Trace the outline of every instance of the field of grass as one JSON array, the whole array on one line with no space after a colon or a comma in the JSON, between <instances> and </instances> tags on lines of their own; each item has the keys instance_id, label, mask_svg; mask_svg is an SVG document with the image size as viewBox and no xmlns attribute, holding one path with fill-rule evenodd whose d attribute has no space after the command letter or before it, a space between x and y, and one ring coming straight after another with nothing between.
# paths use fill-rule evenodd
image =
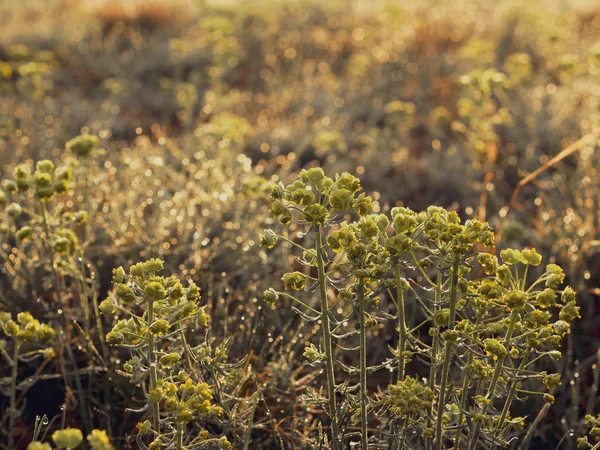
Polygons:
<instances>
[{"instance_id":1,"label":"field of grass","mask_svg":"<svg viewBox=\"0 0 600 450\"><path fill-rule=\"evenodd\" d=\"M600 449L600 306L600 5L592 1L368 1L8 0L0 6L0 449L333 449Z\"/></svg>"}]
</instances>

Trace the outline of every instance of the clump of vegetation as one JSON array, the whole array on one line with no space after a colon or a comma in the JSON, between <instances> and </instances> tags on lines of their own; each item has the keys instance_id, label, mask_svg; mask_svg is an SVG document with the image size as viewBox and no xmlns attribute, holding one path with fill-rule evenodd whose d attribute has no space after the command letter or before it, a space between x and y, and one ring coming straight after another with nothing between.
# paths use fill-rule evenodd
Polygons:
<instances>
[{"instance_id":1,"label":"clump of vegetation","mask_svg":"<svg viewBox=\"0 0 600 450\"><path fill-rule=\"evenodd\" d=\"M285 274L282 279L286 290L307 291L319 290L320 310L293 295L270 288L264 294L264 300L273 305L281 298L290 298L303 320L321 322L323 351L312 342L304 353L311 365L322 363L326 366L327 397L311 389L304 397L307 404L327 405L332 448L344 448L355 434L346 429L358 422L362 449L372 443L442 449L450 441L453 448L478 448L484 442L505 447L525 418L511 416L511 405L519 393L538 394L551 403L555 398L539 388L554 389L560 382L560 375L536 369L534 363L545 357L560 360L562 340L569 332L571 322L580 316L573 288L559 288L565 276L561 268L551 263L535 280L528 276L543 260L534 249L501 251L501 258L475 249L495 246L491 227L474 219L461 223L458 215L434 206L419 214L403 207L392 208L389 215L371 213L373 199L361 192L360 180L347 173L329 179L321 169L310 169L289 185L273 187L272 215L284 225L298 224L297 233L310 246L267 230L261 235L261 244L272 248L280 238L303 252L294 260L305 269ZM391 320L399 334L397 348L390 348L390 357L367 366L366 352L368 330ZM371 400L367 380L368 375L385 369L393 371L397 382ZM333 353L336 340L338 349L360 352L358 368L340 362L339 366L347 375L340 380L334 362L346 359ZM419 383L406 369L426 360L430 369L426 384ZM385 293L396 307L395 315L383 314L378 308ZM413 313L419 322L409 323L406 312L407 301L419 308ZM539 383L535 391L525 387L525 381ZM379 433L369 433L370 423L378 423ZM358 329L347 331L357 315ZM358 385L351 384L352 375L359 375ZM358 344L345 344L358 336Z\"/></svg>"}]
</instances>

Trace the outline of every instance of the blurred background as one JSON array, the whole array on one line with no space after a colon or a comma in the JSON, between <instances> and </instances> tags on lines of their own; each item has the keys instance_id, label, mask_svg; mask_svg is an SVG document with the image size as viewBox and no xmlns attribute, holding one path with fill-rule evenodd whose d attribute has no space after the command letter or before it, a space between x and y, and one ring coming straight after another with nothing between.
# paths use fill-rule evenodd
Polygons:
<instances>
[{"instance_id":1,"label":"blurred background","mask_svg":"<svg viewBox=\"0 0 600 450\"><path fill-rule=\"evenodd\" d=\"M489 221L498 231L498 248L536 246L548 259L565 266L570 283L579 291L583 319L570 338L564 392L542 430L538 448L545 448L569 430L586 407L599 337L597 306L600 289L600 189L598 141L600 122L600 2L589 0L555 1L471 0L439 1L332 1L52 0L4 0L0 5L0 157L2 174L11 172L16 162L46 158L62 160L66 141L83 132L97 135L106 152L93 163L92 217L86 255L99 270L101 297L110 288L110 269L156 255L166 259L167 269L197 280L213 310L215 337L233 336L232 354L249 354L256 371L270 381L264 392L273 418L293 437L304 413L298 402L296 381L303 373L292 361L302 353L306 336L317 332L281 311L265 311L259 293L279 279L288 266L287 253L268 257L257 245L259 231L273 223L268 213L267 187L305 168L319 165L329 174L347 171L359 176L379 211L400 204L420 211L433 203L457 211L463 218L474 217ZM18 283L4 281L7 297L32 303ZM578 397L570 392L576 373ZM526 184L520 181L542 167Z\"/></svg>"}]
</instances>

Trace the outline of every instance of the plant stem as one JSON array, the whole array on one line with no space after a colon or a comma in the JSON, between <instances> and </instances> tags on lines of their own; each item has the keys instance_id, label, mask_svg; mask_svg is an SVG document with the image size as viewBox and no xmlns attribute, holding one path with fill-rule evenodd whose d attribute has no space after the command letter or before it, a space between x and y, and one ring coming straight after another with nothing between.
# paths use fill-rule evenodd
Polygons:
<instances>
[{"instance_id":1,"label":"plant stem","mask_svg":"<svg viewBox=\"0 0 600 450\"><path fill-rule=\"evenodd\" d=\"M56 293L60 304L63 309L63 317L67 318L66 317L66 305L63 303L61 287L60 278L57 271L55 266L54 253L52 248L51 241L50 230L48 220L48 215L46 201L40 200L42 211L42 215L45 234L45 238L46 247L50 260L53 274L55 279L56 289Z\"/></svg>"},{"instance_id":2,"label":"plant stem","mask_svg":"<svg viewBox=\"0 0 600 450\"><path fill-rule=\"evenodd\" d=\"M460 400L461 404L461 410L457 422L458 427L456 440L455 445L455 449L460 449L460 445L462 437L462 432L461 427L463 419L463 410L466 410L467 407L468 393L470 382L469 377L465 377L463 383ZM484 315L484 311L480 311L476 316L475 325L474 323L476 329L479 325ZM465 367L468 368L472 364L473 358L473 352L469 351L468 353L467 362Z\"/></svg>"},{"instance_id":3,"label":"plant stem","mask_svg":"<svg viewBox=\"0 0 600 450\"><path fill-rule=\"evenodd\" d=\"M177 422L176 439L176 450L182 450L183 448L183 423L179 422Z\"/></svg>"},{"instance_id":4,"label":"plant stem","mask_svg":"<svg viewBox=\"0 0 600 450\"><path fill-rule=\"evenodd\" d=\"M394 275L396 286L396 290L397 298L399 335L398 352L399 357L398 364L398 381L403 381L405 374L405 358L404 354L406 346L407 335L405 315L404 293L399 264L394 267Z\"/></svg>"},{"instance_id":5,"label":"plant stem","mask_svg":"<svg viewBox=\"0 0 600 450\"><path fill-rule=\"evenodd\" d=\"M153 322L154 309L153 300L148 298L148 311L147 321L148 335L147 339L148 345L148 355L150 375L150 391L155 390L157 386L157 370L156 366L155 343L153 334L150 330L150 326ZM152 409L152 419L154 431L160 434L159 405L157 401L151 399Z\"/></svg>"},{"instance_id":6,"label":"plant stem","mask_svg":"<svg viewBox=\"0 0 600 450\"><path fill-rule=\"evenodd\" d=\"M496 367L486 395L486 399L493 399L495 392L496 386L502 371L506 357L506 356L499 357L496 363ZM508 350L510 346L516 322L519 316L518 311L512 311L510 324L505 336L505 346ZM478 422L470 437L469 450L475 450L481 429L481 422ZM481 413L484 417L487 412L488 406L487 404L482 408Z\"/></svg>"},{"instance_id":7,"label":"plant stem","mask_svg":"<svg viewBox=\"0 0 600 450\"><path fill-rule=\"evenodd\" d=\"M322 254L323 250L323 246L321 232L321 228L317 226L316 235L316 247L319 289L321 304L321 313L323 336L326 358L326 369L328 388L329 404L332 432L332 449L337 450L338 436L337 415L335 391L335 384L331 333L330 328L328 298L327 300L326 278L323 258Z\"/></svg>"},{"instance_id":8,"label":"plant stem","mask_svg":"<svg viewBox=\"0 0 600 450\"><path fill-rule=\"evenodd\" d=\"M509 392L506 398L505 404L502 411L498 424L496 428L497 432L500 433L504 424L517 390L518 382L513 380L509 383L510 385ZM519 367L518 371L522 371L526 365L527 361L528 361L531 350L529 347L525 352L525 353Z\"/></svg>"},{"instance_id":9,"label":"plant stem","mask_svg":"<svg viewBox=\"0 0 600 450\"><path fill-rule=\"evenodd\" d=\"M431 350L431 360L429 380L429 388L434 392L436 379L437 365L436 366L439 342L439 330L435 330ZM437 313L437 306L441 301L443 275L442 271L438 269L435 289L434 302L432 314L432 318ZM433 403L432 403L430 412L427 420L429 429L431 425L434 409ZM431 438L426 438L426 448L431 449L433 444Z\"/></svg>"},{"instance_id":10,"label":"plant stem","mask_svg":"<svg viewBox=\"0 0 600 450\"><path fill-rule=\"evenodd\" d=\"M408 430L408 418L406 418L402 427L401 432L401 438L399 441L397 450L403 450Z\"/></svg>"},{"instance_id":11,"label":"plant stem","mask_svg":"<svg viewBox=\"0 0 600 450\"><path fill-rule=\"evenodd\" d=\"M445 403L445 398L447 386L448 375L450 367L453 349L454 349L454 342L446 342L445 354L443 364L438 400L437 417L435 437L435 446L436 450L441 450L442 446L442 436L443 414ZM455 325L455 320L457 297L458 271L460 259L458 254L454 256L451 272L450 301L448 330L453 330Z\"/></svg>"},{"instance_id":12,"label":"plant stem","mask_svg":"<svg viewBox=\"0 0 600 450\"><path fill-rule=\"evenodd\" d=\"M366 374L367 370L366 357L366 340L365 317L365 306L364 283L362 277L359 281L357 295L358 293L359 309L360 333L360 376L361 420L361 442L363 450L367 450L368 446L367 424L367 385Z\"/></svg>"},{"instance_id":13,"label":"plant stem","mask_svg":"<svg viewBox=\"0 0 600 450\"><path fill-rule=\"evenodd\" d=\"M14 424L17 413L16 408L16 387L18 372L18 362L20 343L16 338L15 340L12 361L10 396L9 415L8 438L8 446L9 450L15 450L14 443Z\"/></svg>"}]
</instances>

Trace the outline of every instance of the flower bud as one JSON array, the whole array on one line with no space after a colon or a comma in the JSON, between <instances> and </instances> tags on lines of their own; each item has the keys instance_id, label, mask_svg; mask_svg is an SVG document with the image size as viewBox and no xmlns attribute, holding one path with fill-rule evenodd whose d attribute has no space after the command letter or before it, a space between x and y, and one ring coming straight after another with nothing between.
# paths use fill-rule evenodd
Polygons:
<instances>
[{"instance_id":1,"label":"flower bud","mask_svg":"<svg viewBox=\"0 0 600 450\"><path fill-rule=\"evenodd\" d=\"M259 235L260 246L265 247L269 249L273 248L276 244L278 239L277 236L274 231L270 229L265 229L263 233Z\"/></svg>"},{"instance_id":2,"label":"flower bud","mask_svg":"<svg viewBox=\"0 0 600 450\"><path fill-rule=\"evenodd\" d=\"M521 253L523 261L527 264L529 264L533 266L537 266L541 264L542 258L542 256L537 252L535 248L531 248L533 249L524 249Z\"/></svg>"},{"instance_id":3,"label":"flower bud","mask_svg":"<svg viewBox=\"0 0 600 450\"><path fill-rule=\"evenodd\" d=\"M114 314L116 310L116 302L114 298L112 297L108 297L108 298L101 302L99 306L99 309L103 315L108 316L110 316Z\"/></svg>"},{"instance_id":4,"label":"flower bud","mask_svg":"<svg viewBox=\"0 0 600 450\"><path fill-rule=\"evenodd\" d=\"M270 288L263 292L263 298L266 303L270 305L274 304L278 301L279 297L278 293L274 290L274 289Z\"/></svg>"},{"instance_id":5,"label":"flower bud","mask_svg":"<svg viewBox=\"0 0 600 450\"><path fill-rule=\"evenodd\" d=\"M373 201L372 197L366 196L362 192L354 202L352 207L358 216L364 216L368 214L372 209L372 205Z\"/></svg>"},{"instance_id":6,"label":"flower bud","mask_svg":"<svg viewBox=\"0 0 600 450\"><path fill-rule=\"evenodd\" d=\"M120 282L117 286L117 292L116 290L117 297L125 303L129 303L134 301L135 300L135 296L133 291L130 287L125 284L121 283Z\"/></svg>"}]
</instances>

